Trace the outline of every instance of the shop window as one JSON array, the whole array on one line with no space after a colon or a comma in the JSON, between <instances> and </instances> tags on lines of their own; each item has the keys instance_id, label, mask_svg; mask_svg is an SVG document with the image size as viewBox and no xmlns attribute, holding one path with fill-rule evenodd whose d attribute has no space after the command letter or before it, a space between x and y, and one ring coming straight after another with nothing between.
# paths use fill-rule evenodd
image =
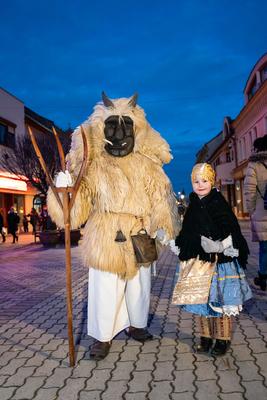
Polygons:
<instances>
[{"instance_id":1,"label":"shop window","mask_svg":"<svg viewBox=\"0 0 267 400\"><path fill-rule=\"evenodd\" d=\"M34 199L33 204L33 206L37 212L40 212L42 207L42 201L40 197L38 196L37 195Z\"/></svg>"},{"instance_id":2,"label":"shop window","mask_svg":"<svg viewBox=\"0 0 267 400\"><path fill-rule=\"evenodd\" d=\"M14 205L14 206L20 218L20 224L22 223L24 211L24 195L14 195L14 201L13 199Z\"/></svg>"}]
</instances>

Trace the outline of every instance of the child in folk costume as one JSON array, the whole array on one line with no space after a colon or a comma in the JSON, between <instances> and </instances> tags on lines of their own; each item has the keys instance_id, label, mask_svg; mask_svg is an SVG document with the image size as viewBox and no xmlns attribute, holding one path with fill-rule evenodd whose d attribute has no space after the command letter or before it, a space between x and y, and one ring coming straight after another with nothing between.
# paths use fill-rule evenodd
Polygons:
<instances>
[{"instance_id":1,"label":"child in folk costume","mask_svg":"<svg viewBox=\"0 0 267 400\"><path fill-rule=\"evenodd\" d=\"M221 355L225 354L230 345L232 328L231 317L239 314L242 309L242 304L252 297L251 291L246 281L243 269L246 265L249 251L246 241L241 232L237 219L222 194L214 188L215 178L215 172L209 164L201 163L194 166L191 176L193 191L190 195L190 202L183 223L182 229L176 239L175 243L178 248L180 263L179 277L173 295L173 302L182 305L182 309L200 316L200 344L197 348L198 352L210 352L214 355ZM212 340L216 338L214 346Z\"/></svg>"}]
</instances>

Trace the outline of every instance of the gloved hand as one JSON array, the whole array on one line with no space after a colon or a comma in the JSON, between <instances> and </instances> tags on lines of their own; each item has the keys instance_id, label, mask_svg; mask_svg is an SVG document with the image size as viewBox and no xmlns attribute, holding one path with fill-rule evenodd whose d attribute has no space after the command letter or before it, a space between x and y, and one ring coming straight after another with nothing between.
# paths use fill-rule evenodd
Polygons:
<instances>
[{"instance_id":1,"label":"gloved hand","mask_svg":"<svg viewBox=\"0 0 267 400\"><path fill-rule=\"evenodd\" d=\"M175 244L175 240L170 240L169 243L170 248L173 253L178 256L180 253L180 251L179 246L178 248Z\"/></svg>"},{"instance_id":2,"label":"gloved hand","mask_svg":"<svg viewBox=\"0 0 267 400\"><path fill-rule=\"evenodd\" d=\"M55 186L59 188L60 187L71 187L73 183L72 184L72 179L70 174L69 171L66 170L65 173L62 171L60 171L56 177L55 184Z\"/></svg>"},{"instance_id":3,"label":"gloved hand","mask_svg":"<svg viewBox=\"0 0 267 400\"><path fill-rule=\"evenodd\" d=\"M239 255L239 250L234 248L235 247L231 246L227 248L223 251L223 253L225 256L234 257L238 257Z\"/></svg>"},{"instance_id":4,"label":"gloved hand","mask_svg":"<svg viewBox=\"0 0 267 400\"><path fill-rule=\"evenodd\" d=\"M208 253L221 253L227 248L231 246L232 246L232 238L230 234L227 238L222 241L214 241L204 236L201 236L201 245L205 252Z\"/></svg>"},{"instance_id":5,"label":"gloved hand","mask_svg":"<svg viewBox=\"0 0 267 400\"><path fill-rule=\"evenodd\" d=\"M232 237L230 234L229 236L224 239L221 241L223 245L224 250L225 249L229 247L233 246Z\"/></svg>"},{"instance_id":6,"label":"gloved hand","mask_svg":"<svg viewBox=\"0 0 267 400\"><path fill-rule=\"evenodd\" d=\"M162 228L157 230L156 239L160 241L159 242L163 245L167 245L169 244L169 240L168 239L165 231Z\"/></svg>"}]
</instances>

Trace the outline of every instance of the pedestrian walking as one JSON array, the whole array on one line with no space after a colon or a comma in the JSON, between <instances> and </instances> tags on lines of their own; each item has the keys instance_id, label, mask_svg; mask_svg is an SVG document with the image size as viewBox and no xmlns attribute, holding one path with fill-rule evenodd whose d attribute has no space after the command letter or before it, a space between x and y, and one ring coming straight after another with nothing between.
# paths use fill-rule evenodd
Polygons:
<instances>
[{"instance_id":1,"label":"pedestrian walking","mask_svg":"<svg viewBox=\"0 0 267 400\"><path fill-rule=\"evenodd\" d=\"M29 221L28 220L27 215L24 214L23 219L23 228L25 233L29 232L28 231L28 225Z\"/></svg>"},{"instance_id":2,"label":"pedestrian walking","mask_svg":"<svg viewBox=\"0 0 267 400\"><path fill-rule=\"evenodd\" d=\"M2 237L2 242L4 243L6 240L6 236L5 231L4 224L3 209L0 209L0 233Z\"/></svg>"},{"instance_id":3,"label":"pedestrian walking","mask_svg":"<svg viewBox=\"0 0 267 400\"><path fill-rule=\"evenodd\" d=\"M255 277L254 282L260 289L264 291L266 290L267 271L267 190L267 135L256 139L253 144L254 148L254 153L250 156L244 184L244 192L247 209L250 215L251 221L252 241L259 242L259 260L258 277Z\"/></svg>"},{"instance_id":4,"label":"pedestrian walking","mask_svg":"<svg viewBox=\"0 0 267 400\"><path fill-rule=\"evenodd\" d=\"M232 325L231 317L239 314L245 301L252 297L251 291L247 283L243 269L246 265L249 251L246 241L242 234L237 220L229 205L220 192L214 187L215 181L215 172L209 164L201 163L194 166L191 174L193 190L189 198L190 202L183 221L182 228L175 242L178 249L171 245L172 249L179 253L180 265L178 280L173 293L173 303L181 305L182 309L199 316L200 328L200 344L197 348L198 352L210 352L216 356L225 354L231 343Z\"/></svg>"},{"instance_id":5,"label":"pedestrian walking","mask_svg":"<svg viewBox=\"0 0 267 400\"><path fill-rule=\"evenodd\" d=\"M19 216L15 210L14 207L11 207L8 213L7 219L8 221L8 232L12 235L13 239L13 243L18 242L18 235L17 235L19 220L20 222L20 218Z\"/></svg>"}]
</instances>

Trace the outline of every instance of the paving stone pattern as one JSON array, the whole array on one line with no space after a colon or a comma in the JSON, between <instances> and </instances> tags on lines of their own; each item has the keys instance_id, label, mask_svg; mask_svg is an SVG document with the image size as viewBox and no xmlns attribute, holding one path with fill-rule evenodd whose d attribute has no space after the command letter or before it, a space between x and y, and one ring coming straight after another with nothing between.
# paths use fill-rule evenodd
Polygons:
<instances>
[{"instance_id":1,"label":"paving stone pattern","mask_svg":"<svg viewBox=\"0 0 267 400\"><path fill-rule=\"evenodd\" d=\"M91 400L116 400L121 399L128 400L205 400L213 399L230 400L262 400L267 398L267 292L260 291L252 283L257 270L258 245L250 241L249 224L245 221L241 221L242 229L249 242L251 252L247 274L253 290L254 297L246 306L244 311L234 322L234 333L232 345L226 356L216 359L212 356L195 354L195 349L198 339L198 329L196 319L171 304L171 294L175 279L177 259L168 248L163 252L157 266L157 276L152 278L151 308L149 318L149 329L154 335L154 340L143 344L127 338L124 333L119 334L113 341L111 352L105 360L98 362L89 360L89 349L94 340L86 335L87 313L87 279L88 271L82 267L79 261L79 248L72 248L73 264L73 307L76 350L76 365L73 369L69 367L65 297L64 248L45 249L39 244L32 243L32 235L20 235L19 244L0 244L0 300L1 304L0 321L0 400Z\"/></svg>"}]
</instances>

